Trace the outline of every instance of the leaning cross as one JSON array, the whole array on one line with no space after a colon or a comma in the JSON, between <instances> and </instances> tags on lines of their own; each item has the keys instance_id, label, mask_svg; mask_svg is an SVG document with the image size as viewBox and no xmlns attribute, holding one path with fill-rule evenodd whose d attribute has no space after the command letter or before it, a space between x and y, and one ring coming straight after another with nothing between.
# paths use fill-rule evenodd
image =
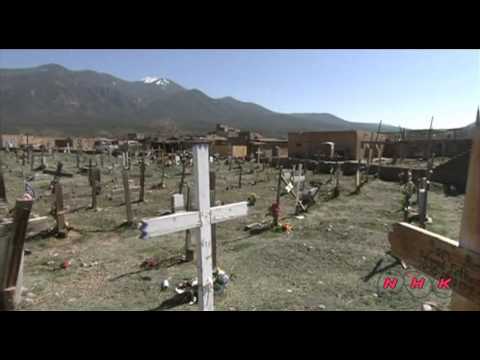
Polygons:
<instances>
[{"instance_id":1,"label":"leaning cross","mask_svg":"<svg viewBox=\"0 0 480 360\"><path fill-rule=\"evenodd\" d=\"M299 170L294 171L298 174L293 176L287 177L289 176L280 175L281 177L281 181L286 185L285 188L286 192L293 198L294 198L296 203L296 207L300 208L304 211L308 210L307 209L300 199L299 191L300 185L301 182L302 184L305 180L305 176L301 174L301 167L299 167ZM296 187L292 184L297 184L297 193L295 194L291 191ZM288 181L292 179L292 182Z\"/></svg>"},{"instance_id":2,"label":"leaning cross","mask_svg":"<svg viewBox=\"0 0 480 360\"><path fill-rule=\"evenodd\" d=\"M165 216L142 220L140 228L142 234L142 238L159 236L181 231L192 229L192 235L196 240L197 258L199 306L201 310L214 310L213 293L212 256L212 240L211 225L248 215L247 201L243 202L219 206L210 207L209 180L209 164L208 143L202 142L193 144L194 168L194 190L196 197L196 206L198 210L181 212Z\"/></svg>"},{"instance_id":3,"label":"leaning cross","mask_svg":"<svg viewBox=\"0 0 480 360\"><path fill-rule=\"evenodd\" d=\"M466 193L460 233L460 241L455 241L406 223L399 223L394 225L394 230L389 235L389 240L394 254L420 270L434 277L446 281L450 280L453 293L450 305L451 310L480 310L480 177L480 127L477 126L474 130L472 150L471 151Z\"/></svg>"}]
</instances>

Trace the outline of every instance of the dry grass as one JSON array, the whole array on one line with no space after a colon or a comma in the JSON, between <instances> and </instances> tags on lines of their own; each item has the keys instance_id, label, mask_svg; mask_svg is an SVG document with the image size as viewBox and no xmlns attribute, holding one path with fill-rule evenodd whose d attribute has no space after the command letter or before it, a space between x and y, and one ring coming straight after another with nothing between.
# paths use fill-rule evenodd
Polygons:
<instances>
[{"instance_id":1,"label":"dry grass","mask_svg":"<svg viewBox=\"0 0 480 360\"><path fill-rule=\"evenodd\" d=\"M242 229L247 224L264 219L268 208L275 200L276 170L267 168L271 181L250 185L253 175L243 175L244 187L226 192L226 185L239 182L234 171L216 163L217 173L217 198L227 203L245 200L252 191L257 195L257 203L248 218L221 224L217 226L218 264L232 276L232 281L224 296L215 298L217 310L399 310L418 310L423 301L430 299L444 306L449 299L431 294L421 299L404 290L397 294L379 292L376 285L380 275L376 275L367 281L363 280L382 258L384 266L394 262L393 258L385 254L389 249L387 232L393 222L401 221L399 184L374 180L367 184L359 195L348 195L353 189L354 177L343 177L341 181L342 191L337 199L327 200L328 185L323 188L316 205L301 220L294 217L294 201L286 196L282 197L282 214L294 227L292 234L268 232L252 236ZM90 197L65 200L67 205L84 208L67 215L67 220L74 229L66 239L36 237L25 244L33 253L25 258L24 286L28 289L20 308L40 310L145 310L158 309L162 303L174 295L173 288L161 292L160 282L168 277L172 285L186 278L190 279L196 276L195 263L181 263L177 261L183 253L185 233L178 233L151 240L140 240L138 230L120 227L126 217L122 191L111 200L106 199L109 190L104 190L98 200L98 206L103 210L96 212L89 209ZM463 197L446 197L436 188L429 195L430 204L429 215L435 220L429 229L453 238L458 236ZM146 191L147 203L132 205L135 219L156 216L169 209L171 195L178 186L180 170L172 168L167 171L167 189ZM23 182L19 176L21 167L11 153L3 162L9 167L5 171L9 203L13 207L14 198L22 194ZM33 212L42 215L48 214L51 198L45 194L49 182L48 178L33 182L35 188L43 197L35 203ZM77 193L90 194L86 176L77 175L72 179L63 179L66 194L75 188ZM157 256L163 263L157 270L141 271L140 265L146 257ZM160 182L160 170L155 164L147 169L147 186ZM60 155L65 164L64 171L76 173L74 156ZM117 178L121 187L121 176L118 168L110 175L105 167L102 172L102 182ZM73 259L72 266L65 270L58 270L58 265L66 259ZM309 171L307 181L327 178L322 175L313 175ZM175 310L197 310L196 306L180 305ZM138 167L133 167L132 177L138 185ZM386 272L404 272L398 265ZM139 192L133 192L132 200L136 199ZM186 180L191 183L191 175Z\"/></svg>"}]
</instances>

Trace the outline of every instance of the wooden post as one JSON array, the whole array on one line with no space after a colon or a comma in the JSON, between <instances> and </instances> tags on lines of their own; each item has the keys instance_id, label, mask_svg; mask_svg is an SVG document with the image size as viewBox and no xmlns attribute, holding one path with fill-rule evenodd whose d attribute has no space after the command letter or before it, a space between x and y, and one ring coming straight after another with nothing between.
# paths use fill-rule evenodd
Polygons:
<instances>
[{"instance_id":1,"label":"wooden post","mask_svg":"<svg viewBox=\"0 0 480 360\"><path fill-rule=\"evenodd\" d=\"M41 165L42 171L45 167L46 168L45 150L45 149L44 145L43 147L42 145L41 152Z\"/></svg>"},{"instance_id":2,"label":"wooden post","mask_svg":"<svg viewBox=\"0 0 480 360\"><path fill-rule=\"evenodd\" d=\"M92 184L92 160L93 159L89 158L88 175L88 177L90 185Z\"/></svg>"},{"instance_id":3,"label":"wooden post","mask_svg":"<svg viewBox=\"0 0 480 360\"><path fill-rule=\"evenodd\" d=\"M191 245L191 230L187 229L186 231L185 238L185 261L189 262L194 260L194 252ZM191 198L191 194L190 185L189 187L187 183L186 193L187 191L186 202L186 208L187 212L192 210Z\"/></svg>"},{"instance_id":4,"label":"wooden post","mask_svg":"<svg viewBox=\"0 0 480 360\"><path fill-rule=\"evenodd\" d=\"M184 183L186 170L186 160L183 156L181 160L182 165L182 169L181 178L179 186L179 190L178 193L182 194L183 192Z\"/></svg>"},{"instance_id":5,"label":"wooden post","mask_svg":"<svg viewBox=\"0 0 480 360\"><path fill-rule=\"evenodd\" d=\"M297 181L295 185L296 185L295 194L295 204L296 204L295 208L295 212L296 214L300 213L300 209L299 208L298 203L300 200L300 182L302 181ZM298 165L294 166L294 171L292 175L293 182L294 180L295 182L295 178L299 178L301 175L301 166L300 164L296 164Z\"/></svg>"},{"instance_id":6,"label":"wooden post","mask_svg":"<svg viewBox=\"0 0 480 360\"><path fill-rule=\"evenodd\" d=\"M139 198L139 202L144 202L144 197L145 179L145 166L146 168L145 161L145 155L143 151L142 154L140 168L140 187Z\"/></svg>"},{"instance_id":7,"label":"wooden post","mask_svg":"<svg viewBox=\"0 0 480 360\"><path fill-rule=\"evenodd\" d=\"M162 167L161 184L161 188L165 188L166 187L165 182L165 164L164 153L162 150L161 155L161 163Z\"/></svg>"},{"instance_id":8,"label":"wooden post","mask_svg":"<svg viewBox=\"0 0 480 360\"><path fill-rule=\"evenodd\" d=\"M421 179L419 189L417 195L418 209L419 223L421 228L425 228L426 217L427 211L427 191L425 185L426 182L425 179Z\"/></svg>"},{"instance_id":9,"label":"wooden post","mask_svg":"<svg viewBox=\"0 0 480 360\"><path fill-rule=\"evenodd\" d=\"M24 244L28 221L33 202L32 200L19 200L16 201L14 217L14 223L13 236L8 232L2 236L0 246L3 251L0 254L0 310L14 310L16 305L20 302L22 289L23 271L23 260Z\"/></svg>"},{"instance_id":10,"label":"wooden post","mask_svg":"<svg viewBox=\"0 0 480 360\"><path fill-rule=\"evenodd\" d=\"M212 242L212 266L214 270L217 266L217 252L216 231L216 224L212 224L211 226ZM210 203L214 205L215 205L216 195L215 193L216 189L216 174L213 170L209 172L210 180Z\"/></svg>"},{"instance_id":11,"label":"wooden post","mask_svg":"<svg viewBox=\"0 0 480 360\"><path fill-rule=\"evenodd\" d=\"M356 171L355 182L356 191L358 192L360 187L361 182L360 173L361 164L361 160L359 157Z\"/></svg>"},{"instance_id":12,"label":"wooden post","mask_svg":"<svg viewBox=\"0 0 480 360\"><path fill-rule=\"evenodd\" d=\"M280 199L281 191L282 175L283 167L281 166L279 166L279 171L277 184L276 199L275 205L279 211L280 208ZM278 226L279 224L278 212L274 212L273 215L273 222L274 226Z\"/></svg>"},{"instance_id":13,"label":"wooden post","mask_svg":"<svg viewBox=\"0 0 480 360\"><path fill-rule=\"evenodd\" d=\"M210 221L210 198L209 193L204 189L210 189L209 178L209 164L208 143L198 143L193 145L193 151L194 161L196 165L194 168L195 175L194 187L196 199L196 205L199 212L201 226L192 230L192 234L196 240L198 279L198 298L200 309L210 311L214 309L213 295L212 260L211 228Z\"/></svg>"},{"instance_id":14,"label":"wooden post","mask_svg":"<svg viewBox=\"0 0 480 360\"><path fill-rule=\"evenodd\" d=\"M129 183L129 176L127 168L122 170L122 175L124 188L125 202L127 218L127 224L129 225L133 224L133 217L131 205L131 201Z\"/></svg>"},{"instance_id":15,"label":"wooden post","mask_svg":"<svg viewBox=\"0 0 480 360\"><path fill-rule=\"evenodd\" d=\"M339 196L340 190L339 186L340 184L340 167L338 163L338 157L337 159L335 169L335 186L333 192L333 198L335 198Z\"/></svg>"},{"instance_id":16,"label":"wooden post","mask_svg":"<svg viewBox=\"0 0 480 360\"><path fill-rule=\"evenodd\" d=\"M91 206L93 210L96 210L97 208L97 182L96 175L95 177L92 171L91 177L91 181L92 197L92 204ZM98 170L97 168L96 170Z\"/></svg>"},{"instance_id":17,"label":"wooden post","mask_svg":"<svg viewBox=\"0 0 480 360\"><path fill-rule=\"evenodd\" d=\"M63 188L61 183L58 180L55 184L55 210L57 226L57 235L60 237L64 237L66 234L66 228L64 211Z\"/></svg>"},{"instance_id":18,"label":"wooden post","mask_svg":"<svg viewBox=\"0 0 480 360\"><path fill-rule=\"evenodd\" d=\"M239 175L238 189L239 188L243 187L242 186L242 173L243 169L241 164L240 163L239 172L240 170Z\"/></svg>"}]
</instances>

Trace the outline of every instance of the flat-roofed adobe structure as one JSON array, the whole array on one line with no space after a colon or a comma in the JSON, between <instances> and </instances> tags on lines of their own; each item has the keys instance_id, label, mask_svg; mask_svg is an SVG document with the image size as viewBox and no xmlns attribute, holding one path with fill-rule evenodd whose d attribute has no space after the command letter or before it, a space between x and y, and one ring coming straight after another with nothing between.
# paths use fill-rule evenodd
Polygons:
<instances>
[{"instance_id":1,"label":"flat-roofed adobe structure","mask_svg":"<svg viewBox=\"0 0 480 360\"><path fill-rule=\"evenodd\" d=\"M352 160L362 158L363 154L364 148L368 148L369 144L362 144L362 142L375 141L381 142L387 139L386 135L379 134L377 139L376 133L366 131L350 130L345 131L326 131L310 132L288 133L288 153L289 157L302 158L308 158L312 159L319 158L323 150L321 145L326 142L334 142L334 152L345 160Z\"/></svg>"}]
</instances>

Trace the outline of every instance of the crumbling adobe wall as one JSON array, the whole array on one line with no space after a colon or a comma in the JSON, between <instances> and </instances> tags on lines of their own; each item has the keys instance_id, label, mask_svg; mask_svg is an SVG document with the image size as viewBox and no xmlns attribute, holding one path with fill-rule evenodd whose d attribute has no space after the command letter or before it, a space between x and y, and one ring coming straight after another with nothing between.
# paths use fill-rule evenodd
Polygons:
<instances>
[{"instance_id":1,"label":"crumbling adobe wall","mask_svg":"<svg viewBox=\"0 0 480 360\"><path fill-rule=\"evenodd\" d=\"M431 179L436 182L448 185L454 185L457 189L457 191L461 193L465 192L470 154L470 150L453 158L447 162L438 166L434 169L433 174Z\"/></svg>"}]
</instances>

